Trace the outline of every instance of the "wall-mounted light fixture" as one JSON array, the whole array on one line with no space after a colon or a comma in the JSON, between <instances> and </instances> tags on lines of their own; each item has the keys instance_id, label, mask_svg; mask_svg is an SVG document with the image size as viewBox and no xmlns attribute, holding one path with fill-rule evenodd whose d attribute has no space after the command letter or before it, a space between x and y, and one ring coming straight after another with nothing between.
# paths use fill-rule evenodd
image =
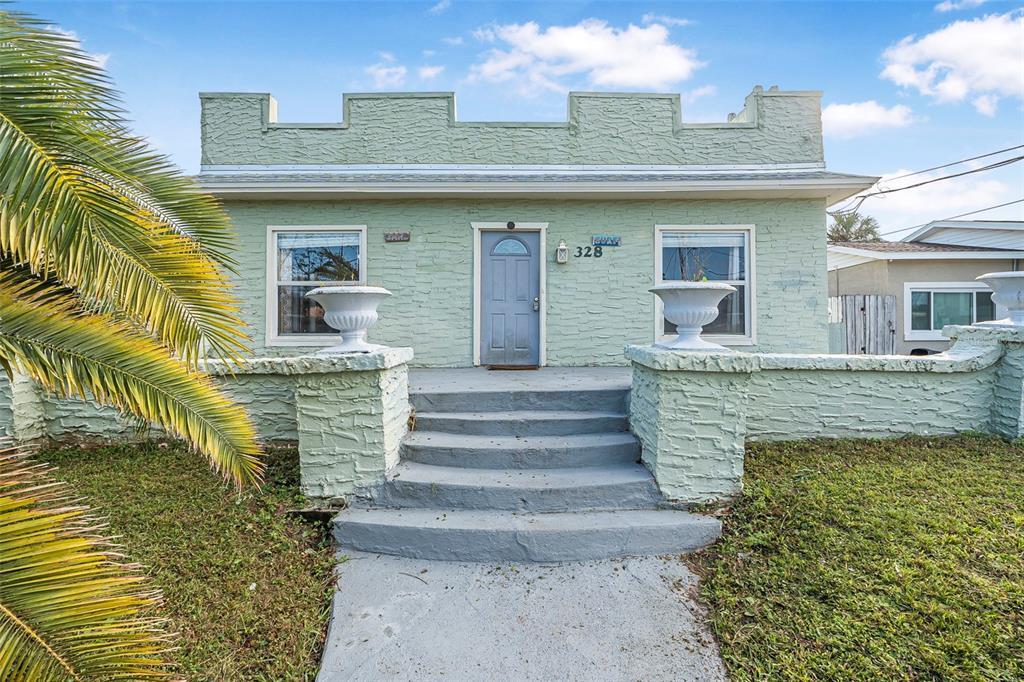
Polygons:
<instances>
[{"instance_id":1,"label":"wall-mounted light fixture","mask_svg":"<svg viewBox=\"0 0 1024 682\"><path fill-rule=\"evenodd\" d=\"M569 257L569 250L565 240L560 240L556 249L556 263L561 264L567 264Z\"/></svg>"}]
</instances>

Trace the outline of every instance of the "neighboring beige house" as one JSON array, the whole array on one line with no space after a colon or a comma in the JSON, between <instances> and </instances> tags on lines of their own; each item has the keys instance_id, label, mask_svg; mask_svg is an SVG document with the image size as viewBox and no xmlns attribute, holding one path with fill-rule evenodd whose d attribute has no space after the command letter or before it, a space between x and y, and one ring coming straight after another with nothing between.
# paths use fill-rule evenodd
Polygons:
<instances>
[{"instance_id":1,"label":"neighboring beige house","mask_svg":"<svg viewBox=\"0 0 1024 682\"><path fill-rule=\"evenodd\" d=\"M989 289L975 278L987 272L1017 270L1024 256L1024 222L1018 221L933 221L898 242L833 242L828 245L828 281L831 310L841 310L843 297L864 295L886 297L861 305L859 298L855 309L872 318L864 321L878 341L870 351L905 354L944 350L949 345L940 332L946 324L968 324L1002 317L1002 312L994 309ZM862 353L863 343L845 343L842 329L831 346L834 352ZM854 321L833 319L849 327ZM847 331L846 338L853 339L853 331Z\"/></svg>"}]
</instances>

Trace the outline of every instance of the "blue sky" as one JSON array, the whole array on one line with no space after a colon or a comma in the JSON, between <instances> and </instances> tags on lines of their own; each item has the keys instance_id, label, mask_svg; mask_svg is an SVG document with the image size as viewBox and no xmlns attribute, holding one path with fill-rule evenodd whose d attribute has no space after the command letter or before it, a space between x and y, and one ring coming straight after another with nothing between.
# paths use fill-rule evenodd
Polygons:
<instances>
[{"instance_id":1,"label":"blue sky","mask_svg":"<svg viewBox=\"0 0 1024 682\"><path fill-rule=\"evenodd\" d=\"M277 97L281 121L339 121L342 91L451 90L456 92L461 120L564 120L569 89L682 92L685 121L725 120L755 84L824 91L827 163L832 170L893 176L1024 143L1024 13L1020 3L968 0L905 2L726 2L704 3L628 2L473 2L469 0L430 0L426 2L273 3L211 2L27 2L14 5L76 34L86 50L104 62L122 93L137 130L189 172L199 170L199 91L269 91ZM1024 197L1024 162L867 201L863 208L890 231ZM975 216L1024 219L1024 203ZM973 167L969 164L892 183L891 187Z\"/></svg>"}]
</instances>

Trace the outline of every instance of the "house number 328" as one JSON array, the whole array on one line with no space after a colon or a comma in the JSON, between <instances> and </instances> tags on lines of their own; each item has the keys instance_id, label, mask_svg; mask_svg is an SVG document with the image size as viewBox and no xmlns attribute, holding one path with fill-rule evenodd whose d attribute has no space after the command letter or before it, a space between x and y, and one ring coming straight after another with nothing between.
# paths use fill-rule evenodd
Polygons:
<instances>
[{"instance_id":1,"label":"house number 328","mask_svg":"<svg viewBox=\"0 0 1024 682\"><path fill-rule=\"evenodd\" d=\"M599 258L603 256L603 250L602 246L593 247L589 246L584 247L576 246L575 258L583 257L588 258L592 257Z\"/></svg>"}]
</instances>

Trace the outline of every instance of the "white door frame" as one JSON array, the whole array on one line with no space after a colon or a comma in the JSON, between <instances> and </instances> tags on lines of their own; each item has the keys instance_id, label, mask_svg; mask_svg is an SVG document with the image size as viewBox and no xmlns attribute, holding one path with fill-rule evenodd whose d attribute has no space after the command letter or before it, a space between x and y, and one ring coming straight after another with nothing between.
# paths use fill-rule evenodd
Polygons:
<instances>
[{"instance_id":1,"label":"white door frame","mask_svg":"<svg viewBox=\"0 0 1024 682\"><path fill-rule=\"evenodd\" d=\"M473 238L473 365L480 366L481 314L481 265L482 261L481 250L481 237L483 231L496 231L512 233L523 232L539 232L539 256L540 260L539 281L540 316L539 323L539 366L546 366L546 238L547 222L515 222L515 229L508 229L507 222L472 222Z\"/></svg>"}]
</instances>

